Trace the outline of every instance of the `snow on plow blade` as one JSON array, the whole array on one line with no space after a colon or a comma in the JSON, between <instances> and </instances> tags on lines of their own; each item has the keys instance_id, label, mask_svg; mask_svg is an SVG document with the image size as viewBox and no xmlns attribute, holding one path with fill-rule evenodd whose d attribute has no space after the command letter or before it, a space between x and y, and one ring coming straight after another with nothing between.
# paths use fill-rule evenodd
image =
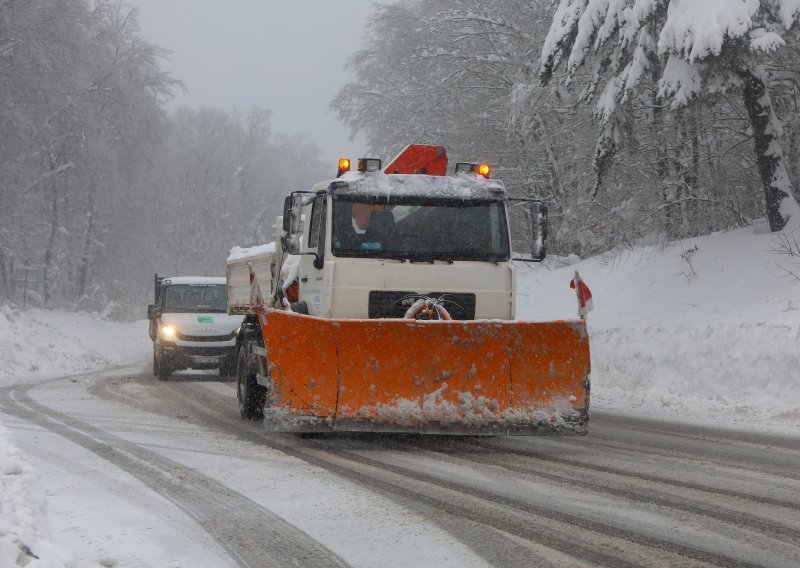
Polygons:
<instances>
[{"instance_id":1,"label":"snow on plow blade","mask_svg":"<svg viewBox=\"0 0 800 568\"><path fill-rule=\"evenodd\" d=\"M413 432L474 435L481 434L537 435L544 434L586 434L588 425L590 359L587 333L584 321L527 322L505 321L420 321L397 319L355 320L330 320L271 310L261 318L272 384L264 420L266 430L285 432L356 431Z\"/></svg>"}]
</instances>

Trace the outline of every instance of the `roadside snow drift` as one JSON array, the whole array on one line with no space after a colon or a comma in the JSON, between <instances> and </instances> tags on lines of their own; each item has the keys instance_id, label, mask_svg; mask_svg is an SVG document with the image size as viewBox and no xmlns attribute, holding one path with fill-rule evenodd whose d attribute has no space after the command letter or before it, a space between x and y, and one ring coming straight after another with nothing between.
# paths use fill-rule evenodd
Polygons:
<instances>
[{"instance_id":1,"label":"roadside snow drift","mask_svg":"<svg viewBox=\"0 0 800 568\"><path fill-rule=\"evenodd\" d=\"M110 322L95 314L43 310L35 309L24 311L3 305L0 310L0 386L34 380L67 375L115 366L147 362L152 346L147 333L147 321L127 323Z\"/></svg>"},{"instance_id":2,"label":"roadside snow drift","mask_svg":"<svg viewBox=\"0 0 800 568\"><path fill-rule=\"evenodd\" d=\"M79 562L76 556L66 552L50 540L48 525L46 496L40 486L36 472L26 457L13 443L7 429L0 423L0 567L7 568L15 567L38 568L100 568L100 564Z\"/></svg>"},{"instance_id":3,"label":"roadside snow drift","mask_svg":"<svg viewBox=\"0 0 800 568\"><path fill-rule=\"evenodd\" d=\"M800 272L796 267L799 261L778 253L777 237L761 225L660 246L637 248L558 267L559 259L554 259L546 266L521 266L518 278L518 318L538 320L576 317L577 299L569 284L576 269L592 290L595 308L588 316L592 358L592 409L776 432L795 433L800 429L800 282L786 271ZM800 239L800 230L788 237Z\"/></svg>"},{"instance_id":4,"label":"roadside snow drift","mask_svg":"<svg viewBox=\"0 0 800 568\"><path fill-rule=\"evenodd\" d=\"M125 323L110 322L94 314L39 310L20 311L8 306L0 306L0 386L33 381L121 365L147 362L151 348L145 322ZM6 428L0 422L0 567L53 568L84 568L100 564L79 562L73 554L66 552L50 540L45 496L39 484L35 470L26 457L16 446Z\"/></svg>"}]
</instances>

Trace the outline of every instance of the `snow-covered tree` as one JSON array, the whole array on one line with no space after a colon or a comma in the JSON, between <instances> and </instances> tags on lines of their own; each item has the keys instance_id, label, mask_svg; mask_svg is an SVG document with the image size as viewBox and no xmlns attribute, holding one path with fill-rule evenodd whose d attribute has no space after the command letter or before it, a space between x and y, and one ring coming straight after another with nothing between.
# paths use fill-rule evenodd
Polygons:
<instances>
[{"instance_id":1,"label":"snow-covered tree","mask_svg":"<svg viewBox=\"0 0 800 568\"><path fill-rule=\"evenodd\" d=\"M591 115L583 109L572 110L569 99L552 103L539 88L533 89L533 111L516 114L513 102L519 94L516 88L550 23L547 0L513 0L491 4L481 0L412 0L379 5L369 21L365 45L350 60L356 79L341 90L331 105L351 131L365 134L371 150L378 156L391 157L407 143L432 143L445 145L452 160L479 160L492 162L494 175L502 179L513 196L539 196L550 203L551 219L559 226L566 215L571 215L586 166L587 141L579 122L591 122ZM569 236L578 238L580 230L573 230ZM554 239L550 250L559 250Z\"/></svg>"},{"instance_id":2,"label":"snow-covered tree","mask_svg":"<svg viewBox=\"0 0 800 568\"><path fill-rule=\"evenodd\" d=\"M685 106L697 97L725 93L737 88L741 94L752 131L760 176L764 187L767 215L772 230L781 230L790 218L800 219L800 208L794 198L780 141L782 126L776 115L768 87L771 81L782 79L773 73L774 65L787 42L797 42L800 0L560 0L542 50L540 78L546 84L562 64L566 68L565 81L572 80L589 58L592 62L590 77L581 95L583 100L595 100L595 112L602 126L595 157L599 181L606 170L610 159L623 137L622 129L629 116L626 104L637 95L645 78L654 74L659 78L659 97L670 101L674 110Z\"/></svg>"},{"instance_id":3,"label":"snow-covered tree","mask_svg":"<svg viewBox=\"0 0 800 568\"><path fill-rule=\"evenodd\" d=\"M272 238L272 226L281 206L283 194L333 174L320 164L318 148L302 137L273 137L267 110L180 109L169 115L163 106L179 83L163 70L164 50L140 37L136 11L123 0L56 0L33 2L0 1L0 163L0 302L21 299L22 286L15 289L15 272L26 265L40 274L36 303L69 308L102 310L109 306L137 306L134 313L141 317L141 308L152 292L152 273L222 273L230 246L256 244L253 239Z\"/></svg>"}]
</instances>

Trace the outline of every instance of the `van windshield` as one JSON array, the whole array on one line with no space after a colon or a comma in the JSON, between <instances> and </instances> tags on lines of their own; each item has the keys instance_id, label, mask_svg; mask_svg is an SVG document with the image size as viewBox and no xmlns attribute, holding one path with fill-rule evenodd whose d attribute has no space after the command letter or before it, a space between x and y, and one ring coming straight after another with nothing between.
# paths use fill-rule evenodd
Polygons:
<instances>
[{"instance_id":1,"label":"van windshield","mask_svg":"<svg viewBox=\"0 0 800 568\"><path fill-rule=\"evenodd\" d=\"M165 296L162 309L163 313L176 312L207 313L220 313L227 312L227 293L225 284L173 284L165 287Z\"/></svg>"},{"instance_id":2,"label":"van windshield","mask_svg":"<svg viewBox=\"0 0 800 568\"><path fill-rule=\"evenodd\" d=\"M448 203L404 199L402 204L385 204L349 199L337 199L333 201L333 255L340 257L371 257L426 261L439 260L453 261L468 260L499 262L508 260L510 256L505 208L502 202Z\"/></svg>"}]
</instances>

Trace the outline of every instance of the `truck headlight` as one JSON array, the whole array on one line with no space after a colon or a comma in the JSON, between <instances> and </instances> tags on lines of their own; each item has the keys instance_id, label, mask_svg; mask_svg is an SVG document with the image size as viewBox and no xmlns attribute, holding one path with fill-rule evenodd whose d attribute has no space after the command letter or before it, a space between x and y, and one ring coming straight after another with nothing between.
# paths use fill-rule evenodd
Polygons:
<instances>
[{"instance_id":1,"label":"truck headlight","mask_svg":"<svg viewBox=\"0 0 800 568\"><path fill-rule=\"evenodd\" d=\"M166 337L170 338L175 336L176 331L174 327L170 326L165 326L161 328L161 330L162 334Z\"/></svg>"}]
</instances>

